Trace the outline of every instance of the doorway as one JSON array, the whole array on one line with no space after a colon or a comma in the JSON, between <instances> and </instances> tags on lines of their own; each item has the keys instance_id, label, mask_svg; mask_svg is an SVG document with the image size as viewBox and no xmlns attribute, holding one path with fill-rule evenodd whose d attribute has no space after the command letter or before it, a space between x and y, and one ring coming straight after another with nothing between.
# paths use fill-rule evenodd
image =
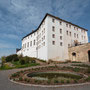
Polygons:
<instances>
[{"instance_id":1,"label":"doorway","mask_svg":"<svg viewBox=\"0 0 90 90\"><path fill-rule=\"evenodd\" d=\"M88 52L88 59L90 63L90 49Z\"/></svg>"},{"instance_id":2,"label":"doorway","mask_svg":"<svg viewBox=\"0 0 90 90\"><path fill-rule=\"evenodd\" d=\"M75 61L76 61L76 53L74 51L72 54L72 60Z\"/></svg>"}]
</instances>

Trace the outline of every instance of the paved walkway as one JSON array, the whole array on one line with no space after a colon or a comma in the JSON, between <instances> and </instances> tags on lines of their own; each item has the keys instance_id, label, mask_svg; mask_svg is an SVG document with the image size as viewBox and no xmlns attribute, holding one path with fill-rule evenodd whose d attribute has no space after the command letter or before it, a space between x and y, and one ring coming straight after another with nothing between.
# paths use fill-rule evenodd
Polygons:
<instances>
[{"instance_id":1,"label":"paved walkway","mask_svg":"<svg viewBox=\"0 0 90 90\"><path fill-rule=\"evenodd\" d=\"M20 70L22 69L15 69L13 70L0 71L0 90L90 90L90 85L79 86L69 87L55 88L47 88L43 87L45 88L41 87L34 87L30 86L32 87L28 86L25 86L16 84L9 81L8 77L10 74Z\"/></svg>"}]
</instances>

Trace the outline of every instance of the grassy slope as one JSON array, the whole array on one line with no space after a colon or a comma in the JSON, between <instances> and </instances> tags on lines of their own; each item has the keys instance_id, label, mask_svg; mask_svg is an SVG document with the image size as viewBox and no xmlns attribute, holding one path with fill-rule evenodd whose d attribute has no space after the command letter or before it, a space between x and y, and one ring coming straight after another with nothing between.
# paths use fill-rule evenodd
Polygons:
<instances>
[{"instance_id":1,"label":"grassy slope","mask_svg":"<svg viewBox=\"0 0 90 90\"><path fill-rule=\"evenodd\" d=\"M0 67L0 70L5 70L17 68L22 68L34 66L41 65L38 63L30 63L21 65L18 60L17 62L12 62L12 63L14 66L15 67L11 67L7 65L5 65L2 67Z\"/></svg>"}]
</instances>

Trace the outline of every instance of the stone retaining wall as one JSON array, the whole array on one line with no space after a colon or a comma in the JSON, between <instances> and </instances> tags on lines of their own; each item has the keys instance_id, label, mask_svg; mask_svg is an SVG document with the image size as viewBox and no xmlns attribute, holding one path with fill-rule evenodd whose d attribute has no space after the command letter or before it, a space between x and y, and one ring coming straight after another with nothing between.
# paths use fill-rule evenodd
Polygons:
<instances>
[{"instance_id":1,"label":"stone retaining wall","mask_svg":"<svg viewBox=\"0 0 90 90\"><path fill-rule=\"evenodd\" d=\"M69 54L69 60L74 61L86 62L90 62L90 57L89 59L90 53L87 52L90 51L90 43L87 43L85 44L73 47L68 48Z\"/></svg>"}]
</instances>

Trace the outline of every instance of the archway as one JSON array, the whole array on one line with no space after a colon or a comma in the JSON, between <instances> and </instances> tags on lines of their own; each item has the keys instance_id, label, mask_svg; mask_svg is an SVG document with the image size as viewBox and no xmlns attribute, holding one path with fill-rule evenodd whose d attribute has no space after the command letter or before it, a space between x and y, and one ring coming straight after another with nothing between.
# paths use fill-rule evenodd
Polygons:
<instances>
[{"instance_id":1,"label":"archway","mask_svg":"<svg viewBox=\"0 0 90 90\"><path fill-rule=\"evenodd\" d=\"M88 52L88 59L90 63L90 49Z\"/></svg>"},{"instance_id":2,"label":"archway","mask_svg":"<svg viewBox=\"0 0 90 90\"><path fill-rule=\"evenodd\" d=\"M72 60L75 61L76 61L76 53L74 51L72 54Z\"/></svg>"}]
</instances>

